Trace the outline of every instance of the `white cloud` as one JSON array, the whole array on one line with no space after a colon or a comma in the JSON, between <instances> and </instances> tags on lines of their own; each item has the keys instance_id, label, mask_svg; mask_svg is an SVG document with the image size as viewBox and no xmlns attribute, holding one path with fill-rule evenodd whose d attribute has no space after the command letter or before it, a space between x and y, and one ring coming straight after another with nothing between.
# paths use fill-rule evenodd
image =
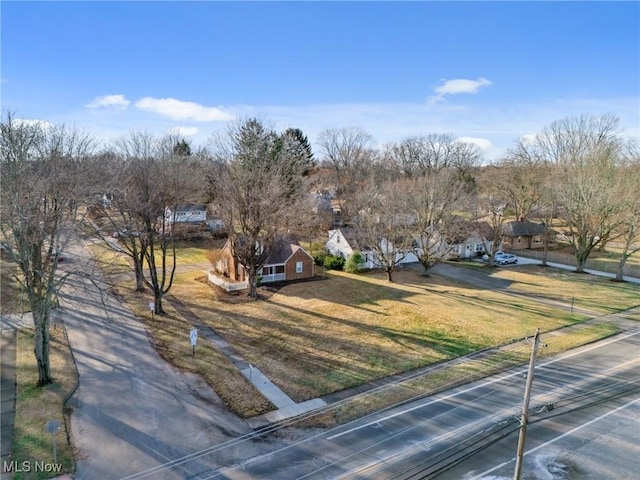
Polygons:
<instances>
[{"instance_id":1,"label":"white cloud","mask_svg":"<svg viewBox=\"0 0 640 480\"><path fill-rule=\"evenodd\" d=\"M492 82L482 77L481 77L476 80L460 79L449 80L445 81L443 85L435 88L435 92L440 95L466 93L476 93L481 87L491 85Z\"/></svg>"},{"instance_id":2,"label":"white cloud","mask_svg":"<svg viewBox=\"0 0 640 480\"><path fill-rule=\"evenodd\" d=\"M144 97L136 102L136 107L142 110L145 110L165 116L175 120L189 120L203 122L228 121L233 119L233 116L216 107L208 107L192 102L183 101L172 98L168 98L158 99L150 97Z\"/></svg>"},{"instance_id":3,"label":"white cloud","mask_svg":"<svg viewBox=\"0 0 640 480\"><path fill-rule=\"evenodd\" d=\"M478 92L480 88L487 86L492 85L492 82L480 76L477 80L463 79L442 80L443 83L434 89L436 95L428 98L428 103L432 105L438 102L445 101L444 96L465 93L470 94L474 94Z\"/></svg>"},{"instance_id":4,"label":"white cloud","mask_svg":"<svg viewBox=\"0 0 640 480\"><path fill-rule=\"evenodd\" d=\"M462 137L458 137L457 139L459 142L470 143L475 145L482 150L486 151L490 150L495 147L492 142L488 139L484 138L472 137L468 137L464 136Z\"/></svg>"},{"instance_id":5,"label":"white cloud","mask_svg":"<svg viewBox=\"0 0 640 480\"><path fill-rule=\"evenodd\" d=\"M189 126L175 126L177 127L170 128L169 131L170 134L186 137L189 137L197 135L199 131L197 127Z\"/></svg>"},{"instance_id":6,"label":"white cloud","mask_svg":"<svg viewBox=\"0 0 640 480\"><path fill-rule=\"evenodd\" d=\"M53 125L46 121L35 119L14 119L13 121L16 125L21 126L28 126L26 127L33 126L38 127L45 130L53 127Z\"/></svg>"},{"instance_id":7,"label":"white cloud","mask_svg":"<svg viewBox=\"0 0 640 480\"><path fill-rule=\"evenodd\" d=\"M537 138L537 134L533 133L526 133L520 137L520 141L525 145L531 145L536 139Z\"/></svg>"},{"instance_id":8,"label":"white cloud","mask_svg":"<svg viewBox=\"0 0 640 480\"><path fill-rule=\"evenodd\" d=\"M85 105L86 107L91 109L95 109L103 107L114 107L120 109L126 109L130 103L121 93L116 95L108 95L99 97L95 97L91 102Z\"/></svg>"}]
</instances>

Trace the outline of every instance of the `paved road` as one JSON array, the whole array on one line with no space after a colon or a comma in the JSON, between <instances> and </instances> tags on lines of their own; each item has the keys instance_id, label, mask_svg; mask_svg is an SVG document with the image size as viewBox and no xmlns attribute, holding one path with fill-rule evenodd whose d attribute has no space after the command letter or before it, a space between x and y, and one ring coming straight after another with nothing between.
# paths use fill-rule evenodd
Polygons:
<instances>
[{"instance_id":1,"label":"paved road","mask_svg":"<svg viewBox=\"0 0 640 480\"><path fill-rule=\"evenodd\" d=\"M638 479L638 458L640 454L638 435L640 428L640 397L637 392L613 399L605 404L596 404L570 412L560 416L544 419L528 425L522 474L523 479L550 480L629 480ZM485 480L512 479L515 465L514 456L518 440L516 431L440 475L433 477L442 480Z\"/></svg>"},{"instance_id":2,"label":"paved road","mask_svg":"<svg viewBox=\"0 0 640 480\"><path fill-rule=\"evenodd\" d=\"M433 462L443 458L488 434L499 434L500 427L509 432L516 429L524 383L524 369L516 369L407 405L373 415L258 457L246 458L233 468L225 468L200 477L210 479L276 478L280 479L391 478L417 463L417 459ZM637 399L640 391L640 329L618 336L546 361L537 367L531 405L538 418L569 410L576 406L588 404L593 398L583 393L598 390L606 397L622 396L605 400L615 406L626 398ZM618 467L634 473L632 464L637 458L631 455ZM552 420L554 426L565 431L573 427L570 421L563 426L559 420Z\"/></svg>"},{"instance_id":3,"label":"paved road","mask_svg":"<svg viewBox=\"0 0 640 480\"><path fill-rule=\"evenodd\" d=\"M104 294L94 283L100 279L99 272L93 268L88 251L77 245L70 253L63 269L84 270L89 275L70 277L64 289L62 306L55 314L66 323L80 378L80 385L72 399L74 410L71 420L72 439L78 451L76 479L117 479L160 465L195 451L203 445L215 445L249 432L246 423L231 414L212 390L197 377L174 369L159 357L145 328L126 307L111 296ZM191 463L187 468L162 469L151 478L187 478L219 464L204 460ZM223 457L219 457L221 462L230 461ZM229 454L233 459L233 452L230 448Z\"/></svg>"}]
</instances>

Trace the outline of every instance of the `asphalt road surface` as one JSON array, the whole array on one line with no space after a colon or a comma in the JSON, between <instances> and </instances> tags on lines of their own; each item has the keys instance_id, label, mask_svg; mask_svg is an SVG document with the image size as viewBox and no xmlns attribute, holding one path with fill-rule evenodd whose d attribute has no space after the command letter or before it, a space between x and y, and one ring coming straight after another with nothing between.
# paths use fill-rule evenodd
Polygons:
<instances>
[{"instance_id":1,"label":"asphalt road surface","mask_svg":"<svg viewBox=\"0 0 640 480\"><path fill-rule=\"evenodd\" d=\"M216 445L233 439L250 431L246 423L230 413L211 388L196 376L182 372L170 366L157 354L147 330L128 308L107 292L107 285L101 283L100 273L92 264L91 255L81 246L73 246L61 267L65 272L77 272L66 281L62 296L62 308L56 309L55 318L65 322L79 373L79 387L72 397L71 436L77 452L75 479L116 479L154 468L153 479L183 479L231 462L235 457L234 449L228 448L215 460L223 463L210 463L211 457L165 469L166 463L198 450L204 445ZM243 451L251 451L251 444L245 443ZM185 330L185 343L190 338Z\"/></svg>"},{"instance_id":2,"label":"asphalt road surface","mask_svg":"<svg viewBox=\"0 0 640 480\"><path fill-rule=\"evenodd\" d=\"M515 454L517 431L525 380L525 368L519 368L410 404L373 415L253 458L238 459L238 465L205 474L197 478L218 479L295 479L434 478L439 474L444 478L478 477L485 480L513 474L513 462L493 471L494 466L512 459ZM553 454L558 447L567 452L576 452L576 442L583 446L585 435L592 440L593 448L610 448L617 461L617 472L614 476L580 477L575 478L621 478L638 473L638 442L631 443L627 450L617 448L617 443L601 441L598 430L625 432L633 437L632 432L637 432L638 406L640 395L640 331L637 329L542 362L537 366L531 401L531 423L527 445L528 450L539 448L527 455L526 468L531 468L531 461L556 460ZM583 465L574 469L587 475L588 466ZM604 449L600 453L603 463L609 454ZM465 458L454 471L446 469ZM530 477L522 478L574 478L554 476ZM545 443L564 434L559 442Z\"/></svg>"}]
</instances>

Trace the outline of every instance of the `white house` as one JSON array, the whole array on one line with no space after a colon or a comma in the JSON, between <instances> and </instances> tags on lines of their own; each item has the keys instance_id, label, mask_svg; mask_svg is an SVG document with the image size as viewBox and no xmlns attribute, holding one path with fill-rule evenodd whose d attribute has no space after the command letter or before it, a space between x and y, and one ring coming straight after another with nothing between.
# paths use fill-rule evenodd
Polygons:
<instances>
[{"instance_id":1,"label":"white house","mask_svg":"<svg viewBox=\"0 0 640 480\"><path fill-rule=\"evenodd\" d=\"M197 204L181 204L175 206L175 211L173 211L168 207L165 208L165 221L167 224L178 223L195 223L206 222L207 218L207 210L205 205Z\"/></svg>"},{"instance_id":2,"label":"white house","mask_svg":"<svg viewBox=\"0 0 640 480\"><path fill-rule=\"evenodd\" d=\"M490 251L494 240L493 230L486 221L478 223L461 220L455 223L450 234L445 236L446 242L447 256L450 260L458 258L463 259L480 257L485 252Z\"/></svg>"},{"instance_id":3,"label":"white house","mask_svg":"<svg viewBox=\"0 0 640 480\"><path fill-rule=\"evenodd\" d=\"M346 259L356 251L360 252L364 258L364 264L361 266L368 269L381 268L383 265L374 249L357 238L356 230L351 228L340 228L328 231L328 240L324 247L333 255L339 255ZM414 253L406 249L405 251L396 253L396 265L416 262L419 260ZM385 251L393 251L393 244L386 239L381 238L379 248Z\"/></svg>"}]
</instances>

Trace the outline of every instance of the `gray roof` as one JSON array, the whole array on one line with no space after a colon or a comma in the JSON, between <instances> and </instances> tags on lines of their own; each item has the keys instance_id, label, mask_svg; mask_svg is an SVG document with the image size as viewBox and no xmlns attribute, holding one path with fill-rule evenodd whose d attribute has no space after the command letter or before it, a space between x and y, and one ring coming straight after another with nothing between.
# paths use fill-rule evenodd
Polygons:
<instances>
[{"instance_id":1,"label":"gray roof","mask_svg":"<svg viewBox=\"0 0 640 480\"><path fill-rule=\"evenodd\" d=\"M286 236L278 237L266 261L265 265L272 265L283 264L295 253L300 249L308 255L308 254L299 244L297 240L292 235ZM239 235L236 240L241 244L246 244L247 240L247 237L243 235ZM226 242L229 243L230 239Z\"/></svg>"},{"instance_id":2,"label":"gray roof","mask_svg":"<svg viewBox=\"0 0 640 480\"><path fill-rule=\"evenodd\" d=\"M180 204L175 206L176 211L190 212L201 211L205 211L206 209L206 205L200 204Z\"/></svg>"},{"instance_id":3,"label":"gray roof","mask_svg":"<svg viewBox=\"0 0 640 480\"><path fill-rule=\"evenodd\" d=\"M266 262L266 265L281 264L285 263L288 258L301 248L296 240L289 238L279 238L274 245L270 254Z\"/></svg>"},{"instance_id":4,"label":"gray roof","mask_svg":"<svg viewBox=\"0 0 640 480\"><path fill-rule=\"evenodd\" d=\"M513 221L511 222L505 223L502 230L502 234L509 237L524 236L531 236L544 234L545 230L545 226L543 224L539 224L527 221Z\"/></svg>"}]
</instances>

